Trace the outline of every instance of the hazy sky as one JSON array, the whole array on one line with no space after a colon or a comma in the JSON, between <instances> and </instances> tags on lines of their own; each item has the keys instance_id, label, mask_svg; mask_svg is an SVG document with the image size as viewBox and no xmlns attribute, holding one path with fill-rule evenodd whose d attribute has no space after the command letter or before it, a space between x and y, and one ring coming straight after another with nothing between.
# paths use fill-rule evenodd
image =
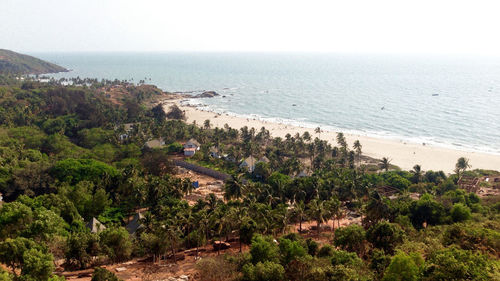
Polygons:
<instances>
[{"instance_id":1,"label":"hazy sky","mask_svg":"<svg viewBox=\"0 0 500 281\"><path fill-rule=\"evenodd\" d=\"M23 52L52 51L278 51L402 53L455 53L500 54L500 1L417 0L413 1L393 0L292 1L254 0L245 1L233 0L178 0L172 1L132 0L0 0L0 47Z\"/></svg>"}]
</instances>

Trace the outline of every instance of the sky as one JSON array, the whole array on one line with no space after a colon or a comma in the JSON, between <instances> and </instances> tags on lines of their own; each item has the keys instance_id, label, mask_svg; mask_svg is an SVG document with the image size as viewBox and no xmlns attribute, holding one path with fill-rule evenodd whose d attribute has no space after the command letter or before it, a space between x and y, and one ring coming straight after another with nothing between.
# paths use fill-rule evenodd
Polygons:
<instances>
[{"instance_id":1,"label":"sky","mask_svg":"<svg viewBox=\"0 0 500 281\"><path fill-rule=\"evenodd\" d=\"M148 51L287 52L410 53L436 53L500 55L500 37L497 32L500 25L500 1L420 0L345 0L341 1L291 0L174 0L9 0L0 0L0 48L23 52Z\"/></svg>"}]
</instances>

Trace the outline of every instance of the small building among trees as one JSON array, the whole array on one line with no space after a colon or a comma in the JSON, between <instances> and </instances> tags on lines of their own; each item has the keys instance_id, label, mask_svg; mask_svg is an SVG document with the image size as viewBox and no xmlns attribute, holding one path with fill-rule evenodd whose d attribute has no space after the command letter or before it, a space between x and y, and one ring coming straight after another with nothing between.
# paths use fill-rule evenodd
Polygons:
<instances>
[{"instance_id":1,"label":"small building among trees","mask_svg":"<svg viewBox=\"0 0 500 281\"><path fill-rule=\"evenodd\" d=\"M153 139L146 142L144 146L147 148L151 149L158 148L162 148L165 144L165 140L164 142L163 138L158 138L160 139Z\"/></svg>"},{"instance_id":2,"label":"small building among trees","mask_svg":"<svg viewBox=\"0 0 500 281\"><path fill-rule=\"evenodd\" d=\"M248 172L253 173L253 172L255 169L255 165L256 165L258 161L252 156L250 156L243 160L239 166L242 169L247 169Z\"/></svg>"},{"instance_id":3,"label":"small building among trees","mask_svg":"<svg viewBox=\"0 0 500 281\"><path fill-rule=\"evenodd\" d=\"M200 148L200 143L195 140L193 138L184 144L184 155L187 156L193 156Z\"/></svg>"},{"instance_id":4,"label":"small building among trees","mask_svg":"<svg viewBox=\"0 0 500 281\"><path fill-rule=\"evenodd\" d=\"M86 227L90 229L91 233L98 233L106 229L106 227L99 221L94 217L86 224Z\"/></svg>"},{"instance_id":5,"label":"small building among trees","mask_svg":"<svg viewBox=\"0 0 500 281\"><path fill-rule=\"evenodd\" d=\"M144 217L141 213L136 213L133 218L131 222L126 225L126 229L129 233L131 235L135 235L138 230L144 227L141 221Z\"/></svg>"}]
</instances>

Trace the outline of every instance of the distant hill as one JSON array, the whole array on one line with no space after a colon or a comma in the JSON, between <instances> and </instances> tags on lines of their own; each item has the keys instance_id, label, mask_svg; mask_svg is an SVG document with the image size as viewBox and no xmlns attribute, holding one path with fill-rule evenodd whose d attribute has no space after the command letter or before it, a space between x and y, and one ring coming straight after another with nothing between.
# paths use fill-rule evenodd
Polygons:
<instances>
[{"instance_id":1,"label":"distant hill","mask_svg":"<svg viewBox=\"0 0 500 281\"><path fill-rule=\"evenodd\" d=\"M0 74L40 74L51 73L64 72L69 71L62 67L42 60L34 57L22 54L17 53L9 50L0 49Z\"/></svg>"}]
</instances>

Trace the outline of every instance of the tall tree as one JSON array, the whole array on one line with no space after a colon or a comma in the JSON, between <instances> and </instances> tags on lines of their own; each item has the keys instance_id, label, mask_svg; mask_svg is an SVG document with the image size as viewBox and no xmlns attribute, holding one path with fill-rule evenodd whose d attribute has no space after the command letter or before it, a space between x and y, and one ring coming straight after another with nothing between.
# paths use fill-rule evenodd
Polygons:
<instances>
[{"instance_id":1,"label":"tall tree","mask_svg":"<svg viewBox=\"0 0 500 281\"><path fill-rule=\"evenodd\" d=\"M320 232L321 224L326 220L328 213L324 205L324 201L317 199L313 199L308 205L308 210L309 216L310 218L315 220L317 224L317 230L318 236Z\"/></svg>"},{"instance_id":2,"label":"tall tree","mask_svg":"<svg viewBox=\"0 0 500 281\"><path fill-rule=\"evenodd\" d=\"M410 171L413 175L413 179L415 183L419 183L421 181L422 177L422 171L421 166L417 164L412 168L414 169Z\"/></svg>"},{"instance_id":3,"label":"tall tree","mask_svg":"<svg viewBox=\"0 0 500 281\"><path fill-rule=\"evenodd\" d=\"M303 201L295 201L294 205L293 206L293 211L294 215L298 218L299 222L299 233L303 232L302 231L302 223L307 217L306 207Z\"/></svg>"},{"instance_id":4,"label":"tall tree","mask_svg":"<svg viewBox=\"0 0 500 281\"><path fill-rule=\"evenodd\" d=\"M380 169L385 170L387 172L390 167L390 164L391 160L389 158L385 157L383 157L381 161L380 159Z\"/></svg>"},{"instance_id":5,"label":"tall tree","mask_svg":"<svg viewBox=\"0 0 500 281\"><path fill-rule=\"evenodd\" d=\"M459 179L461 178L461 174L471 167L469 163L469 159L468 159L464 157L460 157L457 161L457 162L455 166L455 171Z\"/></svg>"},{"instance_id":6,"label":"tall tree","mask_svg":"<svg viewBox=\"0 0 500 281\"><path fill-rule=\"evenodd\" d=\"M226 182L225 187L225 192L224 196L226 200L230 200L230 199L234 198L238 199L241 198L246 189L245 185L243 182L243 174L238 174L236 175L232 175L230 179Z\"/></svg>"},{"instance_id":7,"label":"tall tree","mask_svg":"<svg viewBox=\"0 0 500 281\"><path fill-rule=\"evenodd\" d=\"M355 150L356 155L358 159L358 167L361 163L362 146L359 140L356 140L353 145L353 149Z\"/></svg>"}]
</instances>

